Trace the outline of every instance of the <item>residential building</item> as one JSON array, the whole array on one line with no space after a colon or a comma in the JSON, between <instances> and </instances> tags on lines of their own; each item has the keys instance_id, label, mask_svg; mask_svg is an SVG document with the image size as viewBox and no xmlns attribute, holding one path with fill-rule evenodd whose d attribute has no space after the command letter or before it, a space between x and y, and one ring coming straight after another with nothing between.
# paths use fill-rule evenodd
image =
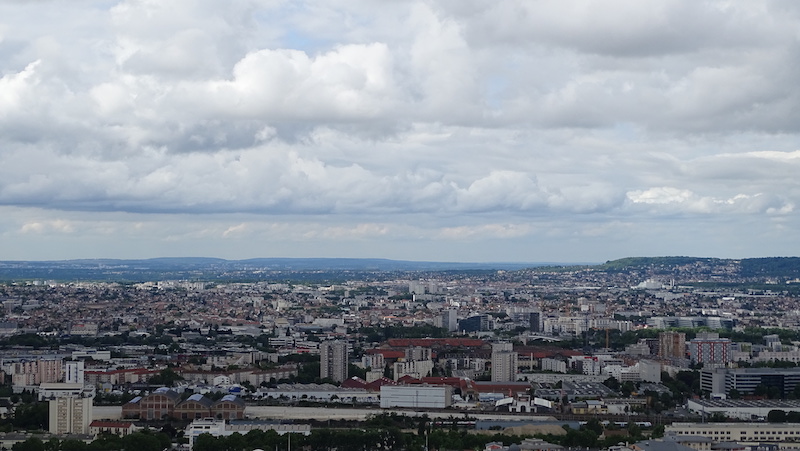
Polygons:
<instances>
[{"instance_id":1,"label":"residential building","mask_svg":"<svg viewBox=\"0 0 800 451\"><path fill-rule=\"evenodd\" d=\"M48 400L49 404L49 432L56 434L89 434L89 424L92 420L93 400L95 392L94 387L86 387L81 384L49 383L41 385L39 395L41 399Z\"/></svg>"},{"instance_id":2,"label":"residential building","mask_svg":"<svg viewBox=\"0 0 800 451\"><path fill-rule=\"evenodd\" d=\"M661 332L659 335L659 356L663 358L685 358L686 356L685 333L679 332Z\"/></svg>"},{"instance_id":3,"label":"residential building","mask_svg":"<svg viewBox=\"0 0 800 451\"><path fill-rule=\"evenodd\" d=\"M492 346L492 352L491 356L492 360L491 379L493 382L504 381L515 381L518 364L518 354L513 349L512 343L494 343Z\"/></svg>"},{"instance_id":4,"label":"residential building","mask_svg":"<svg viewBox=\"0 0 800 451\"><path fill-rule=\"evenodd\" d=\"M715 333L700 333L696 338L691 340L688 345L690 358L694 363L713 364L725 364L731 362L731 340L726 338L719 338L719 334Z\"/></svg>"},{"instance_id":5,"label":"residential building","mask_svg":"<svg viewBox=\"0 0 800 451\"><path fill-rule=\"evenodd\" d=\"M320 372L320 377L324 379L327 378L337 382L342 382L348 378L348 356L347 343L343 341L327 341L320 344L320 355L321 359Z\"/></svg>"}]
</instances>

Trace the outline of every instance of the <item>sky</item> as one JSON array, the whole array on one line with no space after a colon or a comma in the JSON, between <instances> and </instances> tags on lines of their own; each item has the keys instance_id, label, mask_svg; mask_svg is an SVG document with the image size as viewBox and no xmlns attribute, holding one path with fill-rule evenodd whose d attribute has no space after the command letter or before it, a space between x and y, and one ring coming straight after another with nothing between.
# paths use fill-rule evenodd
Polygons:
<instances>
[{"instance_id":1,"label":"sky","mask_svg":"<svg viewBox=\"0 0 800 451\"><path fill-rule=\"evenodd\" d=\"M229 0L30 1L0 0L0 260L38 260L199 256L238 259L261 257L360 257L431 261L500 262L601 262L623 257L679 255L730 258L800 255L800 1L617 0L438 0Z\"/></svg>"}]
</instances>

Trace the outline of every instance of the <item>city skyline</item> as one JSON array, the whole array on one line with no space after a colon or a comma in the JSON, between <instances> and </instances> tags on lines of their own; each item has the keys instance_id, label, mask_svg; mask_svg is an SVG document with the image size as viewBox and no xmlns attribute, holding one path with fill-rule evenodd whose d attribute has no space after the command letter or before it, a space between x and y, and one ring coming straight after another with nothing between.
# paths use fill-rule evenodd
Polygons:
<instances>
[{"instance_id":1,"label":"city skyline","mask_svg":"<svg viewBox=\"0 0 800 451\"><path fill-rule=\"evenodd\" d=\"M55 260L92 258L213 257L232 259L267 257L343 257L445 262L600 262L631 256L766 257L800 255L797 206L800 201L800 102L797 25L800 5L783 1L748 3L620 0L613 2L380 2L365 0L274 2L251 0L174 2L85 0L77 2L3 2L0 12L0 260Z\"/></svg>"}]
</instances>

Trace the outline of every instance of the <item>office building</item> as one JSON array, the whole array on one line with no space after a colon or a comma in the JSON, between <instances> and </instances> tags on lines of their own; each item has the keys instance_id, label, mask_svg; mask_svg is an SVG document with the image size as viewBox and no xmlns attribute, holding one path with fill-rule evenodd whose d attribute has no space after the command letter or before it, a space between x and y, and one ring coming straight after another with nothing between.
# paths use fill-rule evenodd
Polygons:
<instances>
[{"instance_id":1,"label":"office building","mask_svg":"<svg viewBox=\"0 0 800 451\"><path fill-rule=\"evenodd\" d=\"M541 332L541 312L532 312L529 314L530 332L537 333Z\"/></svg>"},{"instance_id":2,"label":"office building","mask_svg":"<svg viewBox=\"0 0 800 451\"><path fill-rule=\"evenodd\" d=\"M320 377L324 379L327 378L337 382L342 382L348 378L348 366L349 360L348 358L347 343L343 341L327 341L320 344L320 354L321 358L320 373Z\"/></svg>"},{"instance_id":3,"label":"office building","mask_svg":"<svg viewBox=\"0 0 800 451\"><path fill-rule=\"evenodd\" d=\"M708 391L712 393L723 393L730 394L733 389L740 395L769 395L773 397L785 398L792 394L800 383L800 368L739 368L735 369L718 368L701 370L701 390Z\"/></svg>"},{"instance_id":4,"label":"office building","mask_svg":"<svg viewBox=\"0 0 800 451\"><path fill-rule=\"evenodd\" d=\"M471 332L487 331L492 329L492 324L490 320L489 315L481 314L482 315L477 315L461 320L458 324L458 330L468 333Z\"/></svg>"}]
</instances>

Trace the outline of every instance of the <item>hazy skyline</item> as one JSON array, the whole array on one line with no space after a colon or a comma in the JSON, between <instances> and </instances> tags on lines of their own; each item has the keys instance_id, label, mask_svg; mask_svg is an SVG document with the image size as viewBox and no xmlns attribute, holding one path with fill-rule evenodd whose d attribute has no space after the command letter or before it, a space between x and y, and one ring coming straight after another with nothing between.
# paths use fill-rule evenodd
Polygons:
<instances>
[{"instance_id":1,"label":"hazy skyline","mask_svg":"<svg viewBox=\"0 0 800 451\"><path fill-rule=\"evenodd\" d=\"M800 191L800 2L654 1L336 1L75 1L0 1L0 260L201 256L241 259L255 257L366 257L438 261L598 262L628 256L685 255L729 258L800 255L797 208Z\"/></svg>"}]
</instances>

